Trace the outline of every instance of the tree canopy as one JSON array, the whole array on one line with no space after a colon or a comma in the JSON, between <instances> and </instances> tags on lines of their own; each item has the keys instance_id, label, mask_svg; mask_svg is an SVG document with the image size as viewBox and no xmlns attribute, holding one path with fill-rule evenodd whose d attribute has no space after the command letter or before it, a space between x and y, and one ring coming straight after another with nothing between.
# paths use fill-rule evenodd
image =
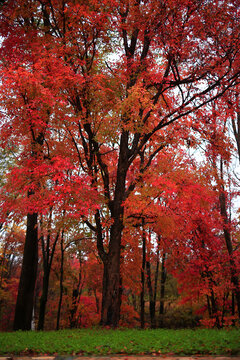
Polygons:
<instances>
[{"instance_id":1,"label":"tree canopy","mask_svg":"<svg viewBox=\"0 0 240 360\"><path fill-rule=\"evenodd\" d=\"M69 326L73 327L82 322L81 304L95 299L96 317L103 325L118 326L123 319L120 314L131 313L133 323L138 316L137 299L141 297L142 314L144 313L145 283L149 292L151 326L157 325L154 320L160 264L162 268L161 286L164 286L164 274L167 270L177 280L182 292L196 302L197 296L206 302L210 320L218 327L223 326L225 313L235 319L235 311L240 315L238 228L230 216L231 194L227 189L230 180L226 175L235 149L227 131L231 119L236 140L238 135L235 119L239 119L239 103L238 94L240 73L239 40L240 30L238 1L174 0L102 0L36 0L5 0L0 5L0 34L2 38L0 67L1 75L1 146L6 155L1 194L1 223L5 226L2 250L8 247L8 231L25 222L25 236L23 257L19 284L13 329L30 329L33 310L37 311L39 329L43 329L49 286L56 290L57 271L60 275L58 327L67 270L73 280L78 272L76 283L66 287L72 291L69 307ZM191 150L197 150L203 146L204 160L202 164L190 155ZM6 262L6 254L3 250L3 267ZM41 293L40 307L35 303ZM232 295L232 306L226 304ZM93 272L98 280L90 279ZM87 292L93 294L92 298L85 296ZM36 283L42 278L42 287Z\"/></svg>"}]
</instances>

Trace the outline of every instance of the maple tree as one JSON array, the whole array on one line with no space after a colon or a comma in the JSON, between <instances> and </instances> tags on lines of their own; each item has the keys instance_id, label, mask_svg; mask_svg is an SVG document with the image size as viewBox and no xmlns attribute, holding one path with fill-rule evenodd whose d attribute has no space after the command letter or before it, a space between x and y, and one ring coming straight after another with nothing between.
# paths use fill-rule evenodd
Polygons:
<instances>
[{"instance_id":1,"label":"maple tree","mask_svg":"<svg viewBox=\"0 0 240 360\"><path fill-rule=\"evenodd\" d=\"M15 198L24 204L23 211L27 219L27 230L25 244L29 244L36 255L32 268L36 267L38 234L37 229L39 214L51 208L51 202L63 204L95 234L98 253L104 265L101 314L101 324L115 326L119 325L122 293L121 259L124 249L123 235L126 224L126 203L134 194L145 175L154 176L157 162L166 148L192 140L192 132L204 128L205 133L212 132L208 117L202 116L208 104L224 95L239 83L239 26L237 1L215 1L214 5L207 1L169 1L106 0L99 2L94 0L82 1L59 0L19 1L9 0L1 3L1 34L4 40L1 47L2 103L4 110L1 134L7 146L12 140L19 150L19 163L10 174L18 174L20 181L21 197ZM81 179L84 175L88 178L86 187L90 186L98 195L98 206L89 205L91 216L84 209L74 212L81 201ZM67 193L75 192L73 182L65 182L69 168L80 188L72 203ZM163 225L159 235L169 236L172 221L162 215ZM33 276L31 296L32 300L35 282ZM138 207L143 207L143 201L139 198ZM54 189L47 191L49 181ZM171 188L171 184L166 182L166 191ZM33 307L29 305L29 319ZM158 184L153 178L152 187ZM6 210L11 206L6 200ZM173 252L177 246L173 243ZM31 259L26 253L25 259ZM63 168L59 169L59 161Z\"/></svg>"}]
</instances>

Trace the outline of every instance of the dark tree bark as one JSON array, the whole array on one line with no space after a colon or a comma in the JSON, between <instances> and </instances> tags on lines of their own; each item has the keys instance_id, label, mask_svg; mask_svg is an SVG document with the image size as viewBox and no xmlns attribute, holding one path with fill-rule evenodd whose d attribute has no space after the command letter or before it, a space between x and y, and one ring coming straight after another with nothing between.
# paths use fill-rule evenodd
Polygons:
<instances>
[{"instance_id":1,"label":"dark tree bark","mask_svg":"<svg viewBox=\"0 0 240 360\"><path fill-rule=\"evenodd\" d=\"M211 293L210 297L212 312L212 318L215 318L215 324L218 329L221 327L218 314L218 307L214 292L212 288L211 289Z\"/></svg>"},{"instance_id":2,"label":"dark tree bark","mask_svg":"<svg viewBox=\"0 0 240 360\"><path fill-rule=\"evenodd\" d=\"M149 308L150 316L151 328L155 328L156 327L155 316L155 307L154 296L152 287L151 274L151 268L150 261L146 261L147 282L149 297Z\"/></svg>"},{"instance_id":3,"label":"dark tree bark","mask_svg":"<svg viewBox=\"0 0 240 360\"><path fill-rule=\"evenodd\" d=\"M145 276L146 256L146 238L144 226L144 218L142 218L142 258L141 277L141 285L140 304L140 314L141 328L144 328L145 326Z\"/></svg>"},{"instance_id":4,"label":"dark tree bark","mask_svg":"<svg viewBox=\"0 0 240 360\"><path fill-rule=\"evenodd\" d=\"M110 229L109 249L108 254L104 249L102 231L99 212L98 211L95 217L97 228L97 244L99 253L104 265L103 280L102 304L101 317L101 325L109 325L113 327L117 327L119 323L120 318L121 296L122 292L121 283L120 264L121 256L121 245L123 225L124 208L122 205L126 197L126 176L129 165L128 158L128 132L123 132L121 136L119 158L118 163L116 184L113 201L109 203L113 223Z\"/></svg>"},{"instance_id":5,"label":"dark tree bark","mask_svg":"<svg viewBox=\"0 0 240 360\"><path fill-rule=\"evenodd\" d=\"M158 234L158 240L157 255L156 253L157 257L155 272L154 281L154 312L154 316L156 316L156 305L157 293L157 289L159 274L159 260L160 246L160 242L161 238ZM154 319L155 325L156 328L156 319Z\"/></svg>"},{"instance_id":6,"label":"dark tree bark","mask_svg":"<svg viewBox=\"0 0 240 360\"><path fill-rule=\"evenodd\" d=\"M43 330L44 328L45 317L46 307L48 296L49 278L50 273L50 269L47 267L45 268L44 269L43 283L42 290L42 294L40 300L39 316L38 323L38 330Z\"/></svg>"},{"instance_id":7,"label":"dark tree bark","mask_svg":"<svg viewBox=\"0 0 240 360\"><path fill-rule=\"evenodd\" d=\"M210 300L209 295L206 295L207 303L208 312L210 319L212 316L212 312Z\"/></svg>"},{"instance_id":8,"label":"dark tree bark","mask_svg":"<svg viewBox=\"0 0 240 360\"><path fill-rule=\"evenodd\" d=\"M50 240L51 234L49 233L47 236L46 243L46 247L45 245L43 236L41 239L42 246L43 264L43 270L44 274L43 277L43 281L42 294L40 300L40 306L39 315L38 326L38 330L44 330L45 315L47 302L48 298L49 278L51 270L52 264L53 259L57 242L59 237L59 233L57 233L52 245L52 250L50 247ZM51 215L50 217L50 224L51 222ZM50 232L50 228L49 231Z\"/></svg>"},{"instance_id":9,"label":"dark tree bark","mask_svg":"<svg viewBox=\"0 0 240 360\"><path fill-rule=\"evenodd\" d=\"M76 286L74 288L72 294L72 301L69 318L70 328L76 328L78 325L81 326L81 313L77 319L76 315L78 307L82 293L84 282L84 276L82 267L83 263L82 261L81 252L80 253L79 257L79 261L80 267L78 277L78 282ZM79 324L79 320L80 318L80 322Z\"/></svg>"},{"instance_id":10,"label":"dark tree bark","mask_svg":"<svg viewBox=\"0 0 240 360\"><path fill-rule=\"evenodd\" d=\"M222 313L221 318L221 322L223 328L224 326L224 321L225 323L224 318L226 310L226 303L229 295L229 291L228 293L224 293L223 298Z\"/></svg>"},{"instance_id":11,"label":"dark tree bark","mask_svg":"<svg viewBox=\"0 0 240 360\"><path fill-rule=\"evenodd\" d=\"M237 147L238 157L239 163L240 161L240 110L236 112L236 117L235 119L232 115L232 125L235 139Z\"/></svg>"},{"instance_id":12,"label":"dark tree bark","mask_svg":"<svg viewBox=\"0 0 240 360\"><path fill-rule=\"evenodd\" d=\"M150 316L151 328L156 328L156 305L157 287L159 268L159 253L160 241L160 237L158 237L158 245L157 252L156 256L157 256L155 272L154 277L154 282L152 285L152 275L150 257L149 255L148 261L146 261L147 282L149 297L149 310Z\"/></svg>"},{"instance_id":13,"label":"dark tree bark","mask_svg":"<svg viewBox=\"0 0 240 360\"><path fill-rule=\"evenodd\" d=\"M235 316L235 294L232 292L231 311L232 316ZM232 326L235 326L235 321L233 318L232 322Z\"/></svg>"},{"instance_id":14,"label":"dark tree bark","mask_svg":"<svg viewBox=\"0 0 240 360\"><path fill-rule=\"evenodd\" d=\"M77 326L77 320L75 316L77 311L78 302L79 296L79 285L78 283L77 288L73 289L72 294L72 302L70 312L69 321L69 325L71 329L76 328Z\"/></svg>"},{"instance_id":15,"label":"dark tree bark","mask_svg":"<svg viewBox=\"0 0 240 360\"><path fill-rule=\"evenodd\" d=\"M96 289L93 290L94 293L96 305L96 311L98 315L100 312L100 304L99 297L97 295Z\"/></svg>"},{"instance_id":16,"label":"dark tree bark","mask_svg":"<svg viewBox=\"0 0 240 360\"><path fill-rule=\"evenodd\" d=\"M112 241L110 245L110 249L108 255L104 258L103 262L104 266L103 281L102 305L101 316L101 324L117 327L120 319L121 293L121 286L120 263L120 255L121 235L122 227L119 223L118 226L113 227L112 232Z\"/></svg>"},{"instance_id":17,"label":"dark tree bark","mask_svg":"<svg viewBox=\"0 0 240 360\"><path fill-rule=\"evenodd\" d=\"M167 276L166 268L165 266L166 254L164 251L163 253L161 267L161 274L160 291L160 299L159 316L159 327L162 327L163 325L164 307L165 289L165 284Z\"/></svg>"},{"instance_id":18,"label":"dark tree bark","mask_svg":"<svg viewBox=\"0 0 240 360\"><path fill-rule=\"evenodd\" d=\"M27 214L27 227L24 250L23 260L18 291L13 328L15 330L31 330L31 325L33 309L34 297L34 292L37 274L38 254L38 242L37 213Z\"/></svg>"},{"instance_id":19,"label":"dark tree bark","mask_svg":"<svg viewBox=\"0 0 240 360\"><path fill-rule=\"evenodd\" d=\"M61 255L60 272L60 281L59 285L60 289L59 299L57 315L57 319L56 330L59 330L60 320L61 311L63 292L63 285L64 267L64 250L65 250L63 246L64 235L64 231L62 231L61 238Z\"/></svg>"}]
</instances>

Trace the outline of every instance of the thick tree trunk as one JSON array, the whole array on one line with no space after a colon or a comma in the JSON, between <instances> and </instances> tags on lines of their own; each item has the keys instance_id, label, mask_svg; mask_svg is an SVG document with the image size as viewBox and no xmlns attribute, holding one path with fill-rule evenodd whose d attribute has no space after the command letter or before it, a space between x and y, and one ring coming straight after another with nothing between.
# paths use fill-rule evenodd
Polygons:
<instances>
[{"instance_id":1,"label":"thick tree trunk","mask_svg":"<svg viewBox=\"0 0 240 360\"><path fill-rule=\"evenodd\" d=\"M34 296L34 292L37 273L38 257L38 240L37 217L37 213L32 214L27 214L27 227L22 266L19 285L18 292L17 301L15 311L13 330L31 330L31 323L33 310Z\"/></svg>"},{"instance_id":2,"label":"thick tree trunk","mask_svg":"<svg viewBox=\"0 0 240 360\"><path fill-rule=\"evenodd\" d=\"M113 248L111 253L108 254L107 259L104 263L103 286L102 302L101 321L101 325L108 326L117 327L119 323L120 317L121 295L121 290L120 267L120 244L116 243L115 247Z\"/></svg>"},{"instance_id":3,"label":"thick tree trunk","mask_svg":"<svg viewBox=\"0 0 240 360\"><path fill-rule=\"evenodd\" d=\"M104 265L103 280L102 306L101 317L101 324L114 327L118 326L120 318L121 296L122 293L120 268L121 252L121 245L123 226L124 209L123 202L125 200L126 192L126 178L128 166L128 132L123 131L120 142L120 149L114 197L113 201L109 201L109 207L113 221L110 231L109 249L108 253L104 250L101 227L97 218L96 219L98 234L98 249Z\"/></svg>"}]
</instances>

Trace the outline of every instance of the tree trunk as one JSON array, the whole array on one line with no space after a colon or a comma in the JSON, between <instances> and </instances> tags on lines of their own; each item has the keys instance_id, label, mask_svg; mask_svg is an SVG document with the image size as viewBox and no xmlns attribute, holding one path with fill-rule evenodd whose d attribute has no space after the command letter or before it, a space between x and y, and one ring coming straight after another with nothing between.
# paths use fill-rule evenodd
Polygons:
<instances>
[{"instance_id":1,"label":"tree trunk","mask_svg":"<svg viewBox=\"0 0 240 360\"><path fill-rule=\"evenodd\" d=\"M81 296L84 282L84 279L82 271L82 262L81 255L80 253L79 262L80 266L79 273L78 282L76 286L73 290L72 295L72 301L69 318L70 328L76 328L78 325L81 326L81 312L77 318L76 316L77 312L80 301ZM80 324L79 321L79 317L80 319Z\"/></svg>"},{"instance_id":2,"label":"tree trunk","mask_svg":"<svg viewBox=\"0 0 240 360\"><path fill-rule=\"evenodd\" d=\"M233 115L232 118L232 123L233 131L236 142L238 154L238 159L240 163L240 111L237 111L236 114L236 121Z\"/></svg>"},{"instance_id":3,"label":"tree trunk","mask_svg":"<svg viewBox=\"0 0 240 360\"><path fill-rule=\"evenodd\" d=\"M37 213L27 214L27 227L22 266L19 285L15 313L13 329L16 330L31 330L31 324L33 309L35 284L37 275L38 257L38 242Z\"/></svg>"},{"instance_id":4,"label":"tree trunk","mask_svg":"<svg viewBox=\"0 0 240 360\"><path fill-rule=\"evenodd\" d=\"M160 294L160 299L159 316L159 327L162 327L163 325L164 306L165 288L166 276L167 278L165 264L166 257L166 253L164 252L162 257L161 274Z\"/></svg>"},{"instance_id":5,"label":"tree trunk","mask_svg":"<svg viewBox=\"0 0 240 360\"><path fill-rule=\"evenodd\" d=\"M64 265L64 254L63 239L64 233L62 230L61 241L61 256L60 273L60 285L59 283L60 289L59 301L58 305L57 320L56 330L59 330L60 320L61 308L62 304L63 290L63 283Z\"/></svg>"},{"instance_id":6,"label":"tree trunk","mask_svg":"<svg viewBox=\"0 0 240 360\"><path fill-rule=\"evenodd\" d=\"M40 300L40 308L38 326L38 330L43 330L44 328L45 314L47 301L48 299L48 294L49 280L52 264L53 258L55 251L56 246L59 236L59 231L57 234L54 241L52 247L52 251L50 248L50 229L48 229L48 233L46 241L46 246L45 248L44 238L42 235L41 240L42 247L43 265L43 279L42 294ZM50 223L48 224L51 224L51 217L53 216L50 216Z\"/></svg>"},{"instance_id":7,"label":"tree trunk","mask_svg":"<svg viewBox=\"0 0 240 360\"><path fill-rule=\"evenodd\" d=\"M217 301L216 301L213 289L211 287L211 294L210 298L211 300L212 314L212 318L215 318L215 324L219 330L220 326L221 328L218 314L218 308Z\"/></svg>"},{"instance_id":8,"label":"tree trunk","mask_svg":"<svg viewBox=\"0 0 240 360\"><path fill-rule=\"evenodd\" d=\"M76 328L77 326L77 320L76 316L78 304L79 294L79 286L77 286L77 288L72 290L72 302L70 312L69 321L69 325L71 329Z\"/></svg>"},{"instance_id":9,"label":"tree trunk","mask_svg":"<svg viewBox=\"0 0 240 360\"><path fill-rule=\"evenodd\" d=\"M232 292L232 296L231 307L231 313L234 318L235 315L235 296L234 292ZM235 321L233 318L232 322L232 326L235 326Z\"/></svg>"},{"instance_id":10,"label":"tree trunk","mask_svg":"<svg viewBox=\"0 0 240 360\"><path fill-rule=\"evenodd\" d=\"M96 311L98 315L100 312L100 303L99 299L97 295L96 289L93 290L94 293L96 306Z\"/></svg>"},{"instance_id":11,"label":"tree trunk","mask_svg":"<svg viewBox=\"0 0 240 360\"><path fill-rule=\"evenodd\" d=\"M144 301L145 293L145 274L146 256L146 238L144 226L144 218L142 218L142 259L141 278L141 286L140 305L141 309L139 310L141 311L140 316L141 324L141 328L144 328L145 326L145 299Z\"/></svg>"},{"instance_id":12,"label":"tree trunk","mask_svg":"<svg viewBox=\"0 0 240 360\"><path fill-rule=\"evenodd\" d=\"M206 295L207 301L208 312L210 319L212 316L212 312L211 305L209 297L209 295Z\"/></svg>"},{"instance_id":13,"label":"tree trunk","mask_svg":"<svg viewBox=\"0 0 240 360\"><path fill-rule=\"evenodd\" d=\"M227 233L225 236L229 254L231 257L231 280L234 285L234 291L232 299L232 314L234 317L235 313L235 306L234 295L236 296L238 312L239 320L240 318L240 294L239 279L236 272L234 260L232 258L232 252L233 250L231 244L231 238L229 242L229 236ZM236 113L236 121L232 116L232 124L238 152L238 158L240 163L240 117L239 104L238 93L237 95L238 105L238 109ZM225 210L226 208L226 204L224 207L224 200L223 202L223 207L222 205L223 215L227 212Z\"/></svg>"},{"instance_id":14,"label":"tree trunk","mask_svg":"<svg viewBox=\"0 0 240 360\"><path fill-rule=\"evenodd\" d=\"M155 316L155 304L153 291L152 287L151 274L151 268L150 261L146 261L147 280L147 281L149 297L149 310L150 314L151 328L155 328L156 327Z\"/></svg>"},{"instance_id":15,"label":"tree trunk","mask_svg":"<svg viewBox=\"0 0 240 360\"><path fill-rule=\"evenodd\" d=\"M129 164L128 163L128 132L123 131L120 142L120 149L114 197L113 201L109 201L109 207L113 221L110 231L109 249L108 253L104 250L101 227L98 219L96 219L98 236L98 249L104 265L103 280L102 306L101 317L101 324L114 327L117 327L119 323L120 317L121 297L122 293L120 268L122 232L124 227L123 223L124 211L123 201L125 200L126 192L126 177Z\"/></svg>"},{"instance_id":16,"label":"tree trunk","mask_svg":"<svg viewBox=\"0 0 240 360\"><path fill-rule=\"evenodd\" d=\"M48 295L49 280L50 270L49 268L45 269L44 270L43 285L42 294L40 300L39 321L38 319L38 330L43 330L44 328L45 314L47 301Z\"/></svg>"},{"instance_id":17,"label":"tree trunk","mask_svg":"<svg viewBox=\"0 0 240 360\"><path fill-rule=\"evenodd\" d=\"M114 248L111 253L107 256L107 260L104 263L103 286L102 302L101 321L101 325L108 326L117 327L119 323L120 317L121 295L121 291L120 284L121 286L120 271L120 243L119 246L116 242L115 250Z\"/></svg>"},{"instance_id":18,"label":"tree trunk","mask_svg":"<svg viewBox=\"0 0 240 360\"><path fill-rule=\"evenodd\" d=\"M230 293L225 294L224 292L223 299L222 311L221 322L221 326L224 327L224 318L226 310L226 304L229 294Z\"/></svg>"},{"instance_id":19,"label":"tree trunk","mask_svg":"<svg viewBox=\"0 0 240 360\"><path fill-rule=\"evenodd\" d=\"M157 254L157 260L155 272L154 281L154 296L153 294L154 300L154 314L156 317L155 311L156 313L156 306L157 292L159 273L159 260L160 246L160 242L161 238L162 237L158 236L158 241ZM154 319L155 325L156 328L156 318Z\"/></svg>"},{"instance_id":20,"label":"tree trunk","mask_svg":"<svg viewBox=\"0 0 240 360\"><path fill-rule=\"evenodd\" d=\"M160 241L160 237L158 237L158 241L156 266L155 270L153 286L152 284L151 265L150 260L150 256L149 254L149 259L146 263L147 279L147 283L149 295L149 310L150 314L151 328L156 328L156 306L157 286L158 279L159 265L159 253ZM149 236L151 236L151 230L149 230Z\"/></svg>"}]
</instances>

